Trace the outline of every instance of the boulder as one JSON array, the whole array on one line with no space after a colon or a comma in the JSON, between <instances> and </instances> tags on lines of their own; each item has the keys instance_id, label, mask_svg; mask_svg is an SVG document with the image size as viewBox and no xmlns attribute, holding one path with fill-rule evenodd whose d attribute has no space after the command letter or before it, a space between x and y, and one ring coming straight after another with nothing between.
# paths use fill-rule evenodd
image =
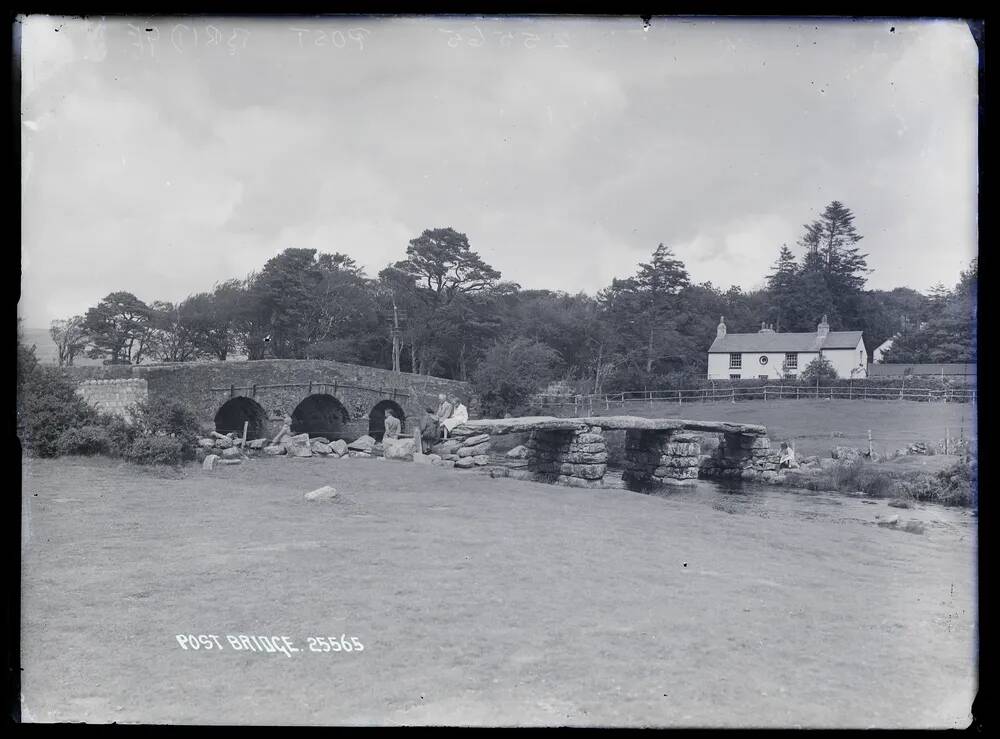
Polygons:
<instances>
[{"instance_id":1,"label":"boulder","mask_svg":"<svg viewBox=\"0 0 1000 739\"><path fill-rule=\"evenodd\" d=\"M486 434L478 434L467 438L462 442L462 446L467 447L471 447L490 441L490 435Z\"/></svg>"},{"instance_id":2,"label":"boulder","mask_svg":"<svg viewBox=\"0 0 1000 739\"><path fill-rule=\"evenodd\" d=\"M431 449L432 453L438 454L443 457L457 451L462 445L461 441L453 439L450 439L434 445Z\"/></svg>"},{"instance_id":3,"label":"boulder","mask_svg":"<svg viewBox=\"0 0 1000 739\"><path fill-rule=\"evenodd\" d=\"M347 454L352 458L372 458L372 454L369 452L367 452L352 450Z\"/></svg>"},{"instance_id":4,"label":"boulder","mask_svg":"<svg viewBox=\"0 0 1000 739\"><path fill-rule=\"evenodd\" d=\"M293 446L288 449L288 454L294 457L299 457L304 458L313 456L312 450L307 446Z\"/></svg>"},{"instance_id":5,"label":"boulder","mask_svg":"<svg viewBox=\"0 0 1000 739\"><path fill-rule=\"evenodd\" d=\"M879 526L888 527L896 526L899 521L899 515L894 515L884 519L878 520L877 523Z\"/></svg>"},{"instance_id":6,"label":"boulder","mask_svg":"<svg viewBox=\"0 0 1000 739\"><path fill-rule=\"evenodd\" d=\"M198 445L202 448L211 448L215 446L215 439L207 438L202 438L198 440Z\"/></svg>"},{"instance_id":7,"label":"boulder","mask_svg":"<svg viewBox=\"0 0 1000 739\"><path fill-rule=\"evenodd\" d=\"M308 433L304 433L285 438L283 443L308 444L310 439Z\"/></svg>"},{"instance_id":8,"label":"boulder","mask_svg":"<svg viewBox=\"0 0 1000 739\"><path fill-rule=\"evenodd\" d=\"M213 445L217 448L224 449L229 448L233 446L233 440L226 436L221 436L223 437L216 438Z\"/></svg>"},{"instance_id":9,"label":"boulder","mask_svg":"<svg viewBox=\"0 0 1000 739\"><path fill-rule=\"evenodd\" d=\"M449 469L455 467L455 461L442 459L437 465L443 468Z\"/></svg>"},{"instance_id":10,"label":"boulder","mask_svg":"<svg viewBox=\"0 0 1000 739\"><path fill-rule=\"evenodd\" d=\"M844 461L848 463L852 463L862 459L863 454L861 450L856 448L840 446L835 446L831 451L831 457L836 460Z\"/></svg>"},{"instance_id":11,"label":"boulder","mask_svg":"<svg viewBox=\"0 0 1000 739\"><path fill-rule=\"evenodd\" d=\"M413 459L415 448L415 440L411 438L399 438L397 439L386 439L384 442L384 458L389 459L405 460L407 461Z\"/></svg>"},{"instance_id":12,"label":"boulder","mask_svg":"<svg viewBox=\"0 0 1000 739\"><path fill-rule=\"evenodd\" d=\"M338 496L338 492L331 486L324 486L305 494L304 498L308 501L333 500Z\"/></svg>"},{"instance_id":13,"label":"boulder","mask_svg":"<svg viewBox=\"0 0 1000 739\"><path fill-rule=\"evenodd\" d=\"M243 460L242 458L233 458L229 459L219 459L216 464L225 465L234 465L241 464Z\"/></svg>"},{"instance_id":14,"label":"boulder","mask_svg":"<svg viewBox=\"0 0 1000 739\"><path fill-rule=\"evenodd\" d=\"M523 445L517 445L506 453L506 457L513 459L526 459L528 455L528 449Z\"/></svg>"},{"instance_id":15,"label":"boulder","mask_svg":"<svg viewBox=\"0 0 1000 739\"><path fill-rule=\"evenodd\" d=\"M221 455L223 459L239 459L242 455L241 450L234 446L222 450L222 454Z\"/></svg>"},{"instance_id":16,"label":"boulder","mask_svg":"<svg viewBox=\"0 0 1000 739\"><path fill-rule=\"evenodd\" d=\"M313 443L329 444L330 440L324 437L314 437L310 440L312 444Z\"/></svg>"},{"instance_id":17,"label":"boulder","mask_svg":"<svg viewBox=\"0 0 1000 739\"><path fill-rule=\"evenodd\" d=\"M268 439L264 438L250 440L247 445L249 449L259 450L263 448L268 445Z\"/></svg>"},{"instance_id":18,"label":"boulder","mask_svg":"<svg viewBox=\"0 0 1000 739\"><path fill-rule=\"evenodd\" d=\"M203 463L203 469L210 471L214 469L214 464L221 458L217 455L213 454L209 454L205 459Z\"/></svg>"},{"instance_id":19,"label":"boulder","mask_svg":"<svg viewBox=\"0 0 1000 739\"><path fill-rule=\"evenodd\" d=\"M490 463L489 456L484 454L485 455L478 455L472 458L475 465L478 466L485 466Z\"/></svg>"},{"instance_id":20,"label":"boulder","mask_svg":"<svg viewBox=\"0 0 1000 739\"><path fill-rule=\"evenodd\" d=\"M314 439L310 445L311 449L314 453L326 456L332 454L332 450L331 446L327 443L317 443Z\"/></svg>"},{"instance_id":21,"label":"boulder","mask_svg":"<svg viewBox=\"0 0 1000 739\"><path fill-rule=\"evenodd\" d=\"M453 462L455 468L467 469L475 466L475 457L463 457Z\"/></svg>"},{"instance_id":22,"label":"boulder","mask_svg":"<svg viewBox=\"0 0 1000 739\"><path fill-rule=\"evenodd\" d=\"M268 445L263 448L264 454L270 456L276 456L286 454L286 449L284 445Z\"/></svg>"},{"instance_id":23,"label":"boulder","mask_svg":"<svg viewBox=\"0 0 1000 739\"><path fill-rule=\"evenodd\" d=\"M331 451L339 457L345 456L349 452L348 445L344 440L339 439L330 443Z\"/></svg>"},{"instance_id":24,"label":"boulder","mask_svg":"<svg viewBox=\"0 0 1000 739\"><path fill-rule=\"evenodd\" d=\"M427 455L420 455L420 458L425 462L435 466L439 466L441 464L442 460L441 456L434 454Z\"/></svg>"},{"instance_id":25,"label":"boulder","mask_svg":"<svg viewBox=\"0 0 1000 739\"><path fill-rule=\"evenodd\" d=\"M347 448L352 451L367 452L371 452L375 446L376 442L374 438L368 435L364 435L347 445Z\"/></svg>"},{"instance_id":26,"label":"boulder","mask_svg":"<svg viewBox=\"0 0 1000 739\"><path fill-rule=\"evenodd\" d=\"M458 450L458 456L462 457L479 456L488 453L491 444L487 441L471 446L464 446Z\"/></svg>"}]
</instances>

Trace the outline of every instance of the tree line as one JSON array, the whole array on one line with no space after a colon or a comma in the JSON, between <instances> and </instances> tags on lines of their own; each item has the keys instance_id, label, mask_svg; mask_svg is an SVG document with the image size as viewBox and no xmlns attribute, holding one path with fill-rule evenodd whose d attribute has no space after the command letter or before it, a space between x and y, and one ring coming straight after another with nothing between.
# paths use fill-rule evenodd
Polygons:
<instances>
[{"instance_id":1,"label":"tree line","mask_svg":"<svg viewBox=\"0 0 1000 739\"><path fill-rule=\"evenodd\" d=\"M663 243L629 277L618 278L594 296L547 290L526 290L506 280L472 248L466 235L451 228L431 228L409 242L404 257L370 278L348 255L292 247L271 258L260 270L174 303L159 300L147 303L127 291L111 293L82 315L54 322L50 330L62 365L84 355L111 363L176 362L233 357L327 359L463 380L487 381L498 399L521 394L524 386L560 380L579 392L614 392L639 388L670 389L705 376L707 353L722 315L730 332L755 332L764 322L783 332L812 331L825 313L832 330L862 330L869 351L896 335L886 362L974 362L977 267L975 260L952 290L939 284L926 295L906 287L887 291L865 289L869 271L850 209L834 200L814 222L805 224L796 251L783 244L761 290L722 289L709 282L693 284L683 262Z\"/></svg>"}]
</instances>

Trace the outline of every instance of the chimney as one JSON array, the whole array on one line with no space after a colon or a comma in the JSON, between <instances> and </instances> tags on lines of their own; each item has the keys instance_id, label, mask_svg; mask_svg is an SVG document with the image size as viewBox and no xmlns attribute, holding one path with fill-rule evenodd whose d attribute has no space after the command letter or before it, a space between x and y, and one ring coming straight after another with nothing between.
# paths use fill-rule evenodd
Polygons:
<instances>
[{"instance_id":1,"label":"chimney","mask_svg":"<svg viewBox=\"0 0 1000 739\"><path fill-rule=\"evenodd\" d=\"M829 332L830 328L829 324L827 322L827 317L825 313L817 327L817 336L820 338L826 338Z\"/></svg>"},{"instance_id":2,"label":"chimney","mask_svg":"<svg viewBox=\"0 0 1000 739\"><path fill-rule=\"evenodd\" d=\"M720 322L717 328L717 338L723 338L726 334L726 326L724 322L724 318L720 316Z\"/></svg>"},{"instance_id":3,"label":"chimney","mask_svg":"<svg viewBox=\"0 0 1000 739\"><path fill-rule=\"evenodd\" d=\"M763 321L760 328L759 333L763 334L767 334L774 333L773 329L769 325L768 327Z\"/></svg>"}]
</instances>

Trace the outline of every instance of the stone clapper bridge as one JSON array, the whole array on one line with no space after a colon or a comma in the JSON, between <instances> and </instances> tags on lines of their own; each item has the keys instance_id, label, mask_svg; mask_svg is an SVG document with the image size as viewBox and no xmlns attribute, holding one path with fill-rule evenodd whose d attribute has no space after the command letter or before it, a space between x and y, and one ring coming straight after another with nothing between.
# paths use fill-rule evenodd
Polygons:
<instances>
[{"instance_id":1,"label":"stone clapper bridge","mask_svg":"<svg viewBox=\"0 0 1000 739\"><path fill-rule=\"evenodd\" d=\"M623 480L628 487L639 488L660 485L691 485L700 477L717 477L769 481L777 478L778 454L772 452L765 427L760 425L663 418L655 419L633 416L598 416L577 418L531 417L473 420L456 427L450 436L460 438L484 434L531 433L527 443L526 470L514 477L581 487L602 487L609 459L604 431L623 429L626 433ZM720 434L720 443L713 455L701 457L701 433Z\"/></svg>"}]
</instances>

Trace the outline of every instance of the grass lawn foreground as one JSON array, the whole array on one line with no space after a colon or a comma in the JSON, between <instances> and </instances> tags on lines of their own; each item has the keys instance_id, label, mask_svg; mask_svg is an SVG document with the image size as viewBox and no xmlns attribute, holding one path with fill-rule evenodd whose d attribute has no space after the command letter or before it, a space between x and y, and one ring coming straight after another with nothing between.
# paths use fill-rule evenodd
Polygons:
<instances>
[{"instance_id":1,"label":"grass lawn foreground","mask_svg":"<svg viewBox=\"0 0 1000 739\"><path fill-rule=\"evenodd\" d=\"M901 511L873 501L750 486L734 491L710 483L660 496L608 489L580 490L386 460L262 459L208 473L193 465L176 472L136 468L106 459L25 460L23 471L22 608L22 708L25 721L60 721L228 724L407 724L649 726L965 727L976 688L976 518L969 511L928 505ZM225 635L287 636L299 652L255 652L232 649ZM357 637L364 651L310 652L310 636ZM896 514L926 523L924 535L879 527L874 517ZM218 635L223 649L182 649L177 634ZM305 502L303 494L328 483L341 493L335 501Z\"/></svg>"}]
</instances>

